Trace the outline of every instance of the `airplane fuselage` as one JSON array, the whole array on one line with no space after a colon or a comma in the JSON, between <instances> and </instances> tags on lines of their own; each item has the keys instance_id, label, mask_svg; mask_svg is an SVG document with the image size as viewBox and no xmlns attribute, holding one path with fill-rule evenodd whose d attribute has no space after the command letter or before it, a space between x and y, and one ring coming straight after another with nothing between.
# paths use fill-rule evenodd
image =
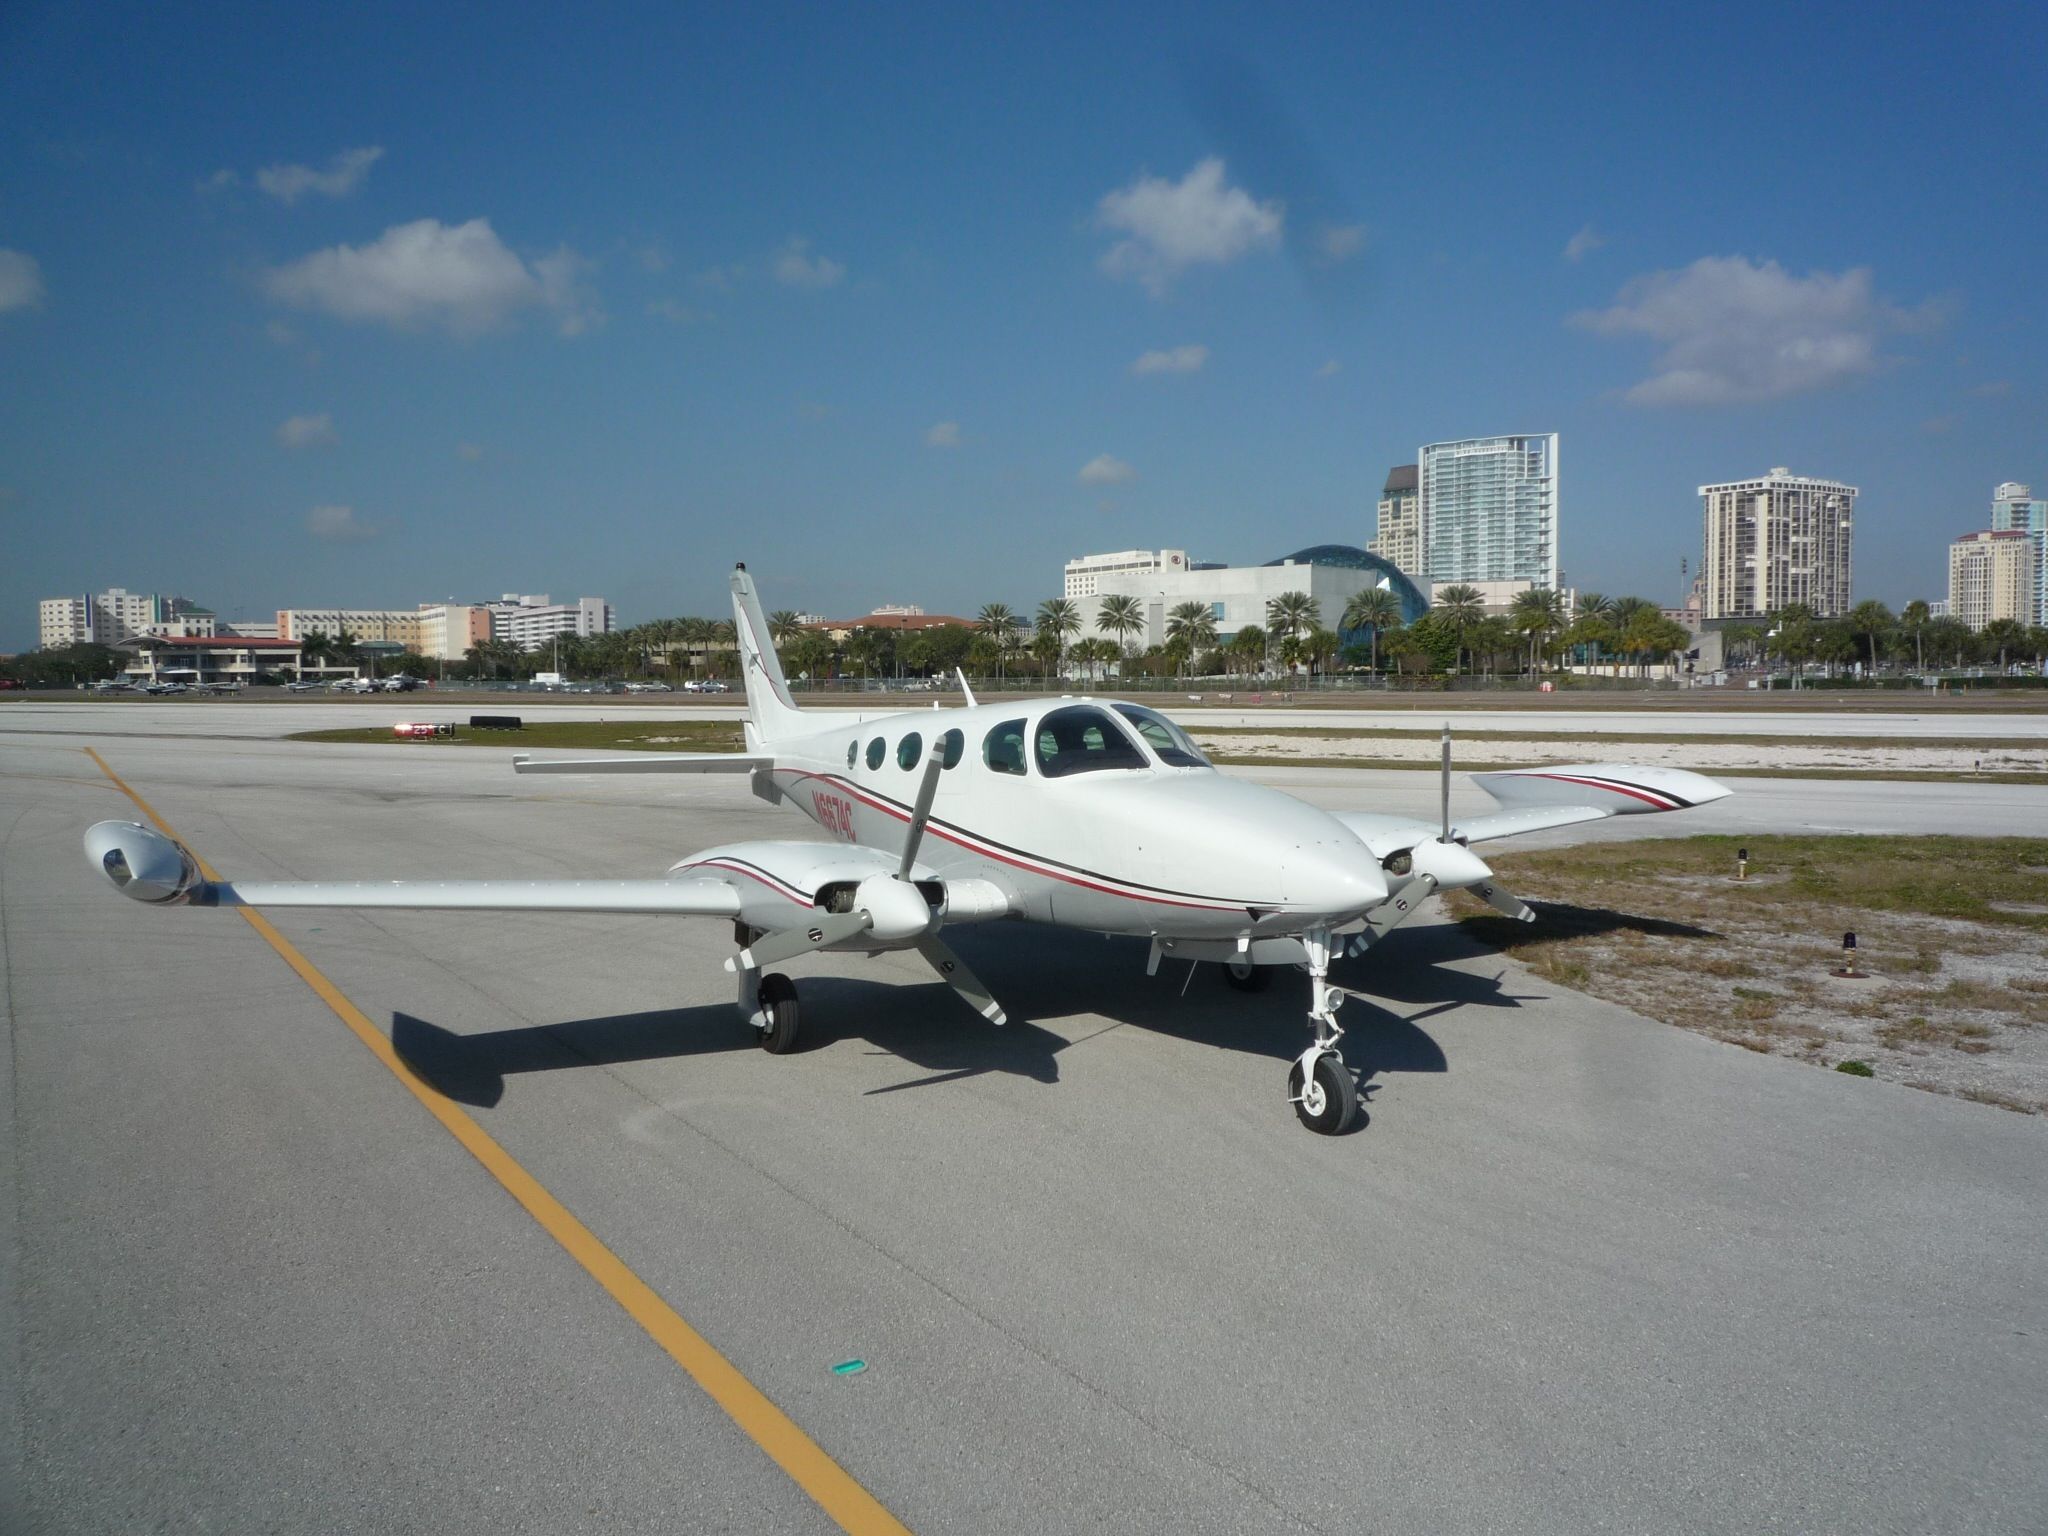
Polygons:
<instances>
[{"instance_id":1,"label":"airplane fuselage","mask_svg":"<svg viewBox=\"0 0 2048 1536\"><path fill-rule=\"evenodd\" d=\"M1162 715L1124 701L1077 696L848 717L813 735L774 742L775 766L757 772L756 792L789 802L837 841L900 854L921 780L933 751L947 755L918 862L942 880L985 880L1009 893L1013 912L1029 920L1106 933L1213 938L1293 932L1354 919L1388 894L1378 859L1343 822L1286 794L1220 774Z\"/></svg>"}]
</instances>

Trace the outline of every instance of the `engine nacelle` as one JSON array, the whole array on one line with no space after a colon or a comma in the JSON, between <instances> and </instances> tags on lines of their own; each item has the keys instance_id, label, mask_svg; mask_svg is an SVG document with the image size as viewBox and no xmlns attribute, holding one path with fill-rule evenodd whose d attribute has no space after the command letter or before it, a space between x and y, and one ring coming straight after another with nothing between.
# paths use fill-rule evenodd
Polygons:
<instances>
[{"instance_id":1,"label":"engine nacelle","mask_svg":"<svg viewBox=\"0 0 2048 1536\"><path fill-rule=\"evenodd\" d=\"M871 923L867 931L873 938L888 942L917 938L931 928L934 920L932 908L915 884L897 879L887 874L876 874L863 879L855 891L853 909L868 914Z\"/></svg>"},{"instance_id":2,"label":"engine nacelle","mask_svg":"<svg viewBox=\"0 0 2048 1536\"><path fill-rule=\"evenodd\" d=\"M84 849L93 863L126 897L150 904L173 904L187 901L206 888L196 861L179 843L155 829L139 823L110 820L94 824L84 835Z\"/></svg>"}]
</instances>

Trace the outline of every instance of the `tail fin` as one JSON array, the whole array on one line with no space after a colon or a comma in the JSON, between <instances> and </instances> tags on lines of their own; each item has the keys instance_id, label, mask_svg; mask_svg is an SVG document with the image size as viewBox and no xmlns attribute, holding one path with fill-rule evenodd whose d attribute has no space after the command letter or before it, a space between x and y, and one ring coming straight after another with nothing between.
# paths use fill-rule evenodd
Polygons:
<instances>
[{"instance_id":1,"label":"tail fin","mask_svg":"<svg viewBox=\"0 0 2048 1536\"><path fill-rule=\"evenodd\" d=\"M731 576L734 610L734 624L748 709L749 747L758 747L779 739L806 733L808 718L791 697L752 579L741 562Z\"/></svg>"}]
</instances>

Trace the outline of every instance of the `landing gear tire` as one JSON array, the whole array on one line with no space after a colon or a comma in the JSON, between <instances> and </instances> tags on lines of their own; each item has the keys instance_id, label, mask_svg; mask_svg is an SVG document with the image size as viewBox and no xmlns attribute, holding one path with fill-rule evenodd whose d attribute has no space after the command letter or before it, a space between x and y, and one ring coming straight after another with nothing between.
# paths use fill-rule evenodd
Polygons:
<instances>
[{"instance_id":1,"label":"landing gear tire","mask_svg":"<svg viewBox=\"0 0 2048 1536\"><path fill-rule=\"evenodd\" d=\"M1312 1131L1324 1135L1338 1135L1348 1129L1355 1119L1359 1103L1355 1081L1340 1057L1332 1051L1316 1056L1311 1077L1305 1086L1300 1062L1296 1061L1290 1069L1287 1089L1301 1122Z\"/></svg>"},{"instance_id":2,"label":"landing gear tire","mask_svg":"<svg viewBox=\"0 0 2048 1536\"><path fill-rule=\"evenodd\" d=\"M759 984L759 1005L767 1021L759 1031L759 1041L763 1049L772 1054L788 1054L796 1048L799 1037L800 1013L795 984L786 976L778 973L764 976Z\"/></svg>"},{"instance_id":3,"label":"landing gear tire","mask_svg":"<svg viewBox=\"0 0 2048 1536\"><path fill-rule=\"evenodd\" d=\"M1257 992L1265 990L1271 981L1272 967L1256 965L1246 961L1229 960L1223 964L1223 977L1233 989L1243 992Z\"/></svg>"}]
</instances>

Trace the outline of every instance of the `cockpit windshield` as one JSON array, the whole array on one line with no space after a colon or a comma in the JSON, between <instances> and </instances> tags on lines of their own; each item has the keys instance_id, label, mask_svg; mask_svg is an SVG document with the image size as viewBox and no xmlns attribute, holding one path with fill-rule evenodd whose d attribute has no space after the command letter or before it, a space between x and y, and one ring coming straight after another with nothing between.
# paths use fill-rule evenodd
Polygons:
<instances>
[{"instance_id":1,"label":"cockpit windshield","mask_svg":"<svg viewBox=\"0 0 2048 1536\"><path fill-rule=\"evenodd\" d=\"M1079 705L1054 709L1039 719L1035 733L1035 755L1040 773L1048 778L1105 770L1141 770L1151 766L1140 749L1106 711L1091 706Z\"/></svg>"},{"instance_id":2,"label":"cockpit windshield","mask_svg":"<svg viewBox=\"0 0 2048 1536\"><path fill-rule=\"evenodd\" d=\"M1119 703L1114 706L1118 713L1131 723L1164 764L1177 767L1207 767L1211 765L1185 731L1166 717L1153 710L1129 703Z\"/></svg>"}]
</instances>

